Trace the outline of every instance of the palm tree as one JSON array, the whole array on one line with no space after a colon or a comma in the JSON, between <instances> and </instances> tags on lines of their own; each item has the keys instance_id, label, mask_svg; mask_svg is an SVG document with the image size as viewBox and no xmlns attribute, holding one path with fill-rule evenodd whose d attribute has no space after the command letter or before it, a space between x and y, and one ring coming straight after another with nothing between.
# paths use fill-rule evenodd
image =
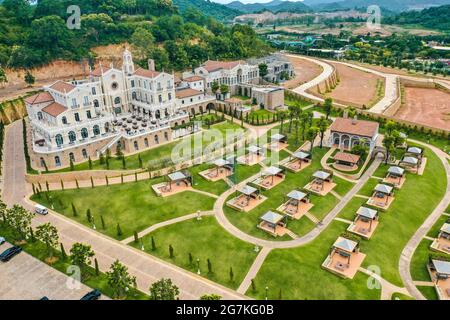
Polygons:
<instances>
[{"instance_id":1,"label":"palm tree","mask_svg":"<svg viewBox=\"0 0 450 320\"><path fill-rule=\"evenodd\" d=\"M327 129L329 125L329 124L328 120L324 117L322 116L317 122L317 126L320 132L320 148L324 147L323 146L323 142L324 134Z\"/></svg>"},{"instance_id":2,"label":"palm tree","mask_svg":"<svg viewBox=\"0 0 450 320\"><path fill-rule=\"evenodd\" d=\"M392 136L388 135L386 135L383 140L383 145L386 149L386 154L385 163L387 164L389 158L392 151L393 151L394 145L394 139Z\"/></svg>"},{"instance_id":3,"label":"palm tree","mask_svg":"<svg viewBox=\"0 0 450 320\"><path fill-rule=\"evenodd\" d=\"M310 140L310 152L312 158L312 154L314 143L314 141L317 136L317 135L319 132L320 131L318 127L314 126L310 126L306 132L306 138L309 142Z\"/></svg>"}]
</instances>

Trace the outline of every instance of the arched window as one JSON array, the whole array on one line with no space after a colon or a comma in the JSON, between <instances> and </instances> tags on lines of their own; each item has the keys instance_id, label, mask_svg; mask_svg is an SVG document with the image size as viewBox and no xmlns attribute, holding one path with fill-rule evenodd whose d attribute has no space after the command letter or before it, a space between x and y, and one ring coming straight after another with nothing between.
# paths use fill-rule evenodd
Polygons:
<instances>
[{"instance_id":1,"label":"arched window","mask_svg":"<svg viewBox=\"0 0 450 320\"><path fill-rule=\"evenodd\" d=\"M139 150L138 142L136 141L134 141L134 148L136 151Z\"/></svg>"},{"instance_id":2,"label":"arched window","mask_svg":"<svg viewBox=\"0 0 450 320\"><path fill-rule=\"evenodd\" d=\"M61 146L63 143L63 138L61 134L57 134L55 137L56 142L57 146Z\"/></svg>"},{"instance_id":3,"label":"arched window","mask_svg":"<svg viewBox=\"0 0 450 320\"><path fill-rule=\"evenodd\" d=\"M60 157L59 156L55 156L54 160L55 158L55 166L60 167L58 166L62 166L61 165Z\"/></svg>"},{"instance_id":4,"label":"arched window","mask_svg":"<svg viewBox=\"0 0 450 320\"><path fill-rule=\"evenodd\" d=\"M201 105L199 108L200 113L204 114L203 113L203 108Z\"/></svg>"},{"instance_id":5,"label":"arched window","mask_svg":"<svg viewBox=\"0 0 450 320\"><path fill-rule=\"evenodd\" d=\"M98 125L94 125L93 128L93 132L95 136L100 134L100 129Z\"/></svg>"},{"instance_id":6,"label":"arched window","mask_svg":"<svg viewBox=\"0 0 450 320\"><path fill-rule=\"evenodd\" d=\"M74 153L70 152L69 155L69 159L73 162L75 162L75 158Z\"/></svg>"},{"instance_id":7,"label":"arched window","mask_svg":"<svg viewBox=\"0 0 450 320\"><path fill-rule=\"evenodd\" d=\"M120 104L121 102L121 101L120 97L116 97L114 100L115 105L116 104Z\"/></svg>"},{"instance_id":8,"label":"arched window","mask_svg":"<svg viewBox=\"0 0 450 320\"><path fill-rule=\"evenodd\" d=\"M76 135L74 131L70 131L68 135L69 137L69 141L71 142L75 142L76 140Z\"/></svg>"},{"instance_id":9,"label":"arched window","mask_svg":"<svg viewBox=\"0 0 450 320\"><path fill-rule=\"evenodd\" d=\"M99 103L98 100L94 100L93 103L94 103L94 107L97 108L99 107Z\"/></svg>"},{"instance_id":10,"label":"arched window","mask_svg":"<svg viewBox=\"0 0 450 320\"><path fill-rule=\"evenodd\" d=\"M144 138L144 143L145 147L149 147L149 143L147 138Z\"/></svg>"},{"instance_id":11,"label":"arched window","mask_svg":"<svg viewBox=\"0 0 450 320\"><path fill-rule=\"evenodd\" d=\"M38 120L42 120L43 118L42 112L39 111L37 114Z\"/></svg>"},{"instance_id":12,"label":"arched window","mask_svg":"<svg viewBox=\"0 0 450 320\"><path fill-rule=\"evenodd\" d=\"M63 116L62 118L62 122L63 124L67 124L67 120L66 116Z\"/></svg>"},{"instance_id":13,"label":"arched window","mask_svg":"<svg viewBox=\"0 0 450 320\"><path fill-rule=\"evenodd\" d=\"M132 98L133 100L137 100L137 96L136 92L132 92Z\"/></svg>"},{"instance_id":14,"label":"arched window","mask_svg":"<svg viewBox=\"0 0 450 320\"><path fill-rule=\"evenodd\" d=\"M159 139L158 135L155 135L154 138L155 143L158 144L159 143Z\"/></svg>"},{"instance_id":15,"label":"arched window","mask_svg":"<svg viewBox=\"0 0 450 320\"><path fill-rule=\"evenodd\" d=\"M88 154L86 149L82 149L82 154L83 158L87 159L88 158Z\"/></svg>"},{"instance_id":16,"label":"arched window","mask_svg":"<svg viewBox=\"0 0 450 320\"><path fill-rule=\"evenodd\" d=\"M110 126L111 125L107 122L106 124L105 122L104 130L105 128L105 132L109 132Z\"/></svg>"},{"instance_id":17,"label":"arched window","mask_svg":"<svg viewBox=\"0 0 450 320\"><path fill-rule=\"evenodd\" d=\"M195 115L195 109L193 108L191 108L191 113L194 117Z\"/></svg>"},{"instance_id":18,"label":"arched window","mask_svg":"<svg viewBox=\"0 0 450 320\"><path fill-rule=\"evenodd\" d=\"M88 137L88 132L87 128L82 128L81 131L81 135L83 139L89 138Z\"/></svg>"},{"instance_id":19,"label":"arched window","mask_svg":"<svg viewBox=\"0 0 450 320\"><path fill-rule=\"evenodd\" d=\"M164 137L166 141L169 139L168 134L167 132L164 132Z\"/></svg>"},{"instance_id":20,"label":"arched window","mask_svg":"<svg viewBox=\"0 0 450 320\"><path fill-rule=\"evenodd\" d=\"M160 119L160 110L156 110L155 115L156 119Z\"/></svg>"},{"instance_id":21,"label":"arched window","mask_svg":"<svg viewBox=\"0 0 450 320\"><path fill-rule=\"evenodd\" d=\"M40 157L40 166L45 168L46 164L45 166L45 161L43 157Z\"/></svg>"}]
</instances>

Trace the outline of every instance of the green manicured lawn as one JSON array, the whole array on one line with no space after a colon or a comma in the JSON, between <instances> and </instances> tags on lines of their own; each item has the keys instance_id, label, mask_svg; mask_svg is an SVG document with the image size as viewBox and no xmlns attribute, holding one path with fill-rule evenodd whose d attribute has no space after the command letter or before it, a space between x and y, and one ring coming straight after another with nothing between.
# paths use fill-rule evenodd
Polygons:
<instances>
[{"instance_id":1,"label":"green manicured lawn","mask_svg":"<svg viewBox=\"0 0 450 320\"><path fill-rule=\"evenodd\" d=\"M126 157L126 169L140 169L139 160L140 155L144 167L147 167L148 163L153 160L158 159L170 158L172 153L173 148L183 140L177 140L172 142L166 143L158 147L152 148L136 154ZM225 142L225 135L235 130L239 129L243 130L239 125L226 121L211 126L210 129L218 129L223 136ZM214 141L208 133L208 129L206 131L189 136L183 139L188 139L191 143L192 147L194 147L194 137L201 135L202 137L203 148ZM112 157L109 162L109 170L123 170L122 160L114 157ZM92 170L107 170L106 164L100 164L100 160L92 160ZM74 166L74 171L85 170L89 170L89 165L87 161ZM50 172L66 172L70 171L70 168L65 168L63 169Z\"/></svg>"},{"instance_id":2,"label":"green manicured lawn","mask_svg":"<svg viewBox=\"0 0 450 320\"><path fill-rule=\"evenodd\" d=\"M333 180L337 185L333 190L338 194L341 196L343 196L349 192L354 185L352 182L345 180L334 175Z\"/></svg>"},{"instance_id":3,"label":"green manicured lawn","mask_svg":"<svg viewBox=\"0 0 450 320\"><path fill-rule=\"evenodd\" d=\"M427 234L430 237L435 238L438 236L439 232L439 231L444 224L445 223L448 221L450 221L450 217L445 215L441 215L441 216L433 226Z\"/></svg>"},{"instance_id":4,"label":"green manicured lawn","mask_svg":"<svg viewBox=\"0 0 450 320\"><path fill-rule=\"evenodd\" d=\"M316 299L320 300L329 299L370 299L374 300L380 298L380 290L376 289L368 290L367 283L368 277L362 273L358 272L352 280L345 280L321 268L321 265L329 253L330 248L340 233L344 231L347 225L341 222L335 221L316 239L307 245L291 249L277 249L271 251L262 266L255 279L256 293L250 287L246 294L258 299L264 299L265 295L265 287L268 286L268 295L269 299L278 299L280 288L282 292L282 299Z\"/></svg>"},{"instance_id":5,"label":"green manicured lawn","mask_svg":"<svg viewBox=\"0 0 450 320\"><path fill-rule=\"evenodd\" d=\"M405 295L401 293L400 293L397 292L392 294L391 300L415 300L415 299L409 296Z\"/></svg>"},{"instance_id":6,"label":"green manicured lawn","mask_svg":"<svg viewBox=\"0 0 450 320\"><path fill-rule=\"evenodd\" d=\"M224 180L220 180L213 182L206 179L200 175L198 173L211 168L214 168L214 165L206 164L202 164L197 166L196 166L189 169L189 172L193 175L194 179L194 188L200 190L218 195L226 191L229 187Z\"/></svg>"},{"instance_id":7,"label":"green manicured lawn","mask_svg":"<svg viewBox=\"0 0 450 320\"><path fill-rule=\"evenodd\" d=\"M427 268L427 264L429 260L430 249L429 248L432 242L431 240L423 239L418 246L415 252L411 261L410 268L411 275L413 280L422 281L431 281Z\"/></svg>"},{"instance_id":8,"label":"green manicured lawn","mask_svg":"<svg viewBox=\"0 0 450 320\"><path fill-rule=\"evenodd\" d=\"M312 103L308 101L294 97L285 97L285 102L284 100L285 105L289 106L293 106L298 105L302 108L306 107L307 106L312 105Z\"/></svg>"},{"instance_id":9,"label":"green manicured lawn","mask_svg":"<svg viewBox=\"0 0 450 320\"><path fill-rule=\"evenodd\" d=\"M445 173L442 163L436 155L426 148L425 152L428 159L424 174L421 176L409 173L403 186L400 190L395 190L395 199L388 210L381 213L382 219L370 241L363 241L361 244L361 249L367 256L364 262L364 266L376 265L381 267L382 277L391 282L402 287L402 282L398 270L398 262L403 248L418 228L441 200L445 193L445 186L446 184Z\"/></svg>"},{"instance_id":10,"label":"green manicured lawn","mask_svg":"<svg viewBox=\"0 0 450 320\"><path fill-rule=\"evenodd\" d=\"M374 178L370 178L365 184L359 191L358 194L361 195L370 197L373 194L375 186L380 183L382 181ZM395 195L395 191L394 189L394 193Z\"/></svg>"},{"instance_id":11,"label":"green manicured lawn","mask_svg":"<svg viewBox=\"0 0 450 320\"><path fill-rule=\"evenodd\" d=\"M254 246L235 238L221 227L212 216L203 217L200 221L194 219L181 222L159 229L146 236L142 239L144 245L145 251L167 261L193 272L197 272L197 258L199 259L201 275L211 280L231 288L235 289L240 285L257 254L254 250ZM151 238L153 235L156 246L156 251L151 251ZM208 274L207 259L211 260L212 274ZM169 245L172 245L174 252L174 258L170 258L169 251ZM232 268L234 276L233 281L230 280L230 268ZM193 258L193 263L190 265L189 256L190 252ZM132 243L135 248L141 248L141 244Z\"/></svg>"},{"instance_id":12,"label":"green manicured lawn","mask_svg":"<svg viewBox=\"0 0 450 320\"><path fill-rule=\"evenodd\" d=\"M215 199L211 197L189 191L180 193L167 197L157 197L150 186L161 181L163 179L154 179L150 181L143 181L91 188L74 189L70 190L49 192L50 197L56 211L87 226L92 227L92 224L87 221L86 211L90 208L98 231L120 240L131 236L134 231L140 231L156 223L201 210L212 210ZM36 195L32 196L33 200L51 208L51 204L42 193L40 198ZM75 218L72 212L71 203L75 204L78 214ZM119 222L123 234L119 236L116 229ZM102 229L100 216L103 216L106 227Z\"/></svg>"},{"instance_id":13,"label":"green manicured lawn","mask_svg":"<svg viewBox=\"0 0 450 320\"><path fill-rule=\"evenodd\" d=\"M417 286L418 290L422 293L427 300L437 300L439 299L435 288L433 285L433 287L429 286Z\"/></svg>"},{"instance_id":14,"label":"green manicured lawn","mask_svg":"<svg viewBox=\"0 0 450 320\"><path fill-rule=\"evenodd\" d=\"M285 195L294 189L301 190L311 179L312 174L321 167L320 160L328 149L315 148L313 156L314 160L312 164L300 172L295 174L287 170L285 179L282 183L267 191L262 191L262 194L268 198L264 202L254 209L246 213L237 211L225 205L224 211L228 219L237 227L247 233L264 239L279 240L290 240L291 238L287 236L273 238L274 237L256 227L259 222L259 217L269 210L274 210L286 201ZM330 193L324 197L311 195L311 201L315 206L309 211L320 220L338 203L338 199ZM288 228L294 232L297 231L301 234L304 234L311 230L314 225L308 221L301 221L309 218L303 217L299 220L288 220ZM337 184L343 183L342 192L349 188L352 184L336 177ZM235 197L235 193L229 197L229 199Z\"/></svg>"},{"instance_id":15,"label":"green manicured lawn","mask_svg":"<svg viewBox=\"0 0 450 320\"><path fill-rule=\"evenodd\" d=\"M113 297L113 292L111 288L108 284L108 280L106 274L101 272L99 275L95 275L95 271L91 266L87 266L81 282L92 288L98 289L101 293L109 297ZM41 241L35 241L33 242L28 242L20 244L19 245L23 250L32 256L47 264L46 260L48 252L47 248ZM70 266L72 265L69 259L63 260L59 250L53 249L53 256L59 259L50 266L65 274ZM11 243L15 243L16 236L11 229L0 223L0 233L4 238ZM140 291L132 288L127 294L126 299L135 300L146 300L150 297ZM70 248L65 248L66 252L69 252ZM80 293L80 298L82 297L82 293ZM133 275L133 272L129 273Z\"/></svg>"},{"instance_id":16,"label":"green manicured lawn","mask_svg":"<svg viewBox=\"0 0 450 320\"><path fill-rule=\"evenodd\" d=\"M353 197L349 202L341 211L338 216L341 218L353 221L355 217L356 213L356 212L361 206L365 206L367 199L360 198L358 197Z\"/></svg>"},{"instance_id":17,"label":"green manicured lawn","mask_svg":"<svg viewBox=\"0 0 450 320\"><path fill-rule=\"evenodd\" d=\"M249 166L241 165L237 165L235 173L235 178L237 183L238 183L256 174L261 171L261 166L257 164L258 165Z\"/></svg>"}]
</instances>

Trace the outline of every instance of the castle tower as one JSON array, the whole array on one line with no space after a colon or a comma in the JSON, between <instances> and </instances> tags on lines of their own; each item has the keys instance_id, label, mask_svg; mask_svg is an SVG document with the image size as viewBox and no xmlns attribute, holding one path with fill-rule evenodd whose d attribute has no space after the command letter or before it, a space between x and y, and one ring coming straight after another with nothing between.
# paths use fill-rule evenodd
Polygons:
<instances>
[{"instance_id":1,"label":"castle tower","mask_svg":"<svg viewBox=\"0 0 450 320\"><path fill-rule=\"evenodd\" d=\"M123 61L122 68L124 72L126 75L130 75L134 73L134 65L131 52L127 49L125 49L125 50L123 53Z\"/></svg>"}]
</instances>

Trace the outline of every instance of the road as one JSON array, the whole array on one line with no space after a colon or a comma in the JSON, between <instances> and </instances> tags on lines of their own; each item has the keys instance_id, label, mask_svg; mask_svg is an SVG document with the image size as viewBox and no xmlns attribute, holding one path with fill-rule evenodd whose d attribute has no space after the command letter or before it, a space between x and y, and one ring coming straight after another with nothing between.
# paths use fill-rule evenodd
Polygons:
<instances>
[{"instance_id":1,"label":"road","mask_svg":"<svg viewBox=\"0 0 450 320\"><path fill-rule=\"evenodd\" d=\"M48 221L59 229L60 240L67 249L75 242L81 242L90 244L95 252L101 270L106 271L117 258L128 267L131 274L136 276L139 289L146 293L152 283L162 278L170 278L180 289L180 299L198 299L201 295L214 293L220 295L224 299L245 299L246 297L232 290L158 259L103 235L79 224L55 212L51 212L45 216L36 216L33 222L34 226ZM26 196L31 193L25 181L25 161L23 153L22 125L21 121L17 121L7 127L5 136L4 155L4 181L3 200L10 206L18 202L29 210L33 209L31 203L25 200Z\"/></svg>"}]
</instances>

